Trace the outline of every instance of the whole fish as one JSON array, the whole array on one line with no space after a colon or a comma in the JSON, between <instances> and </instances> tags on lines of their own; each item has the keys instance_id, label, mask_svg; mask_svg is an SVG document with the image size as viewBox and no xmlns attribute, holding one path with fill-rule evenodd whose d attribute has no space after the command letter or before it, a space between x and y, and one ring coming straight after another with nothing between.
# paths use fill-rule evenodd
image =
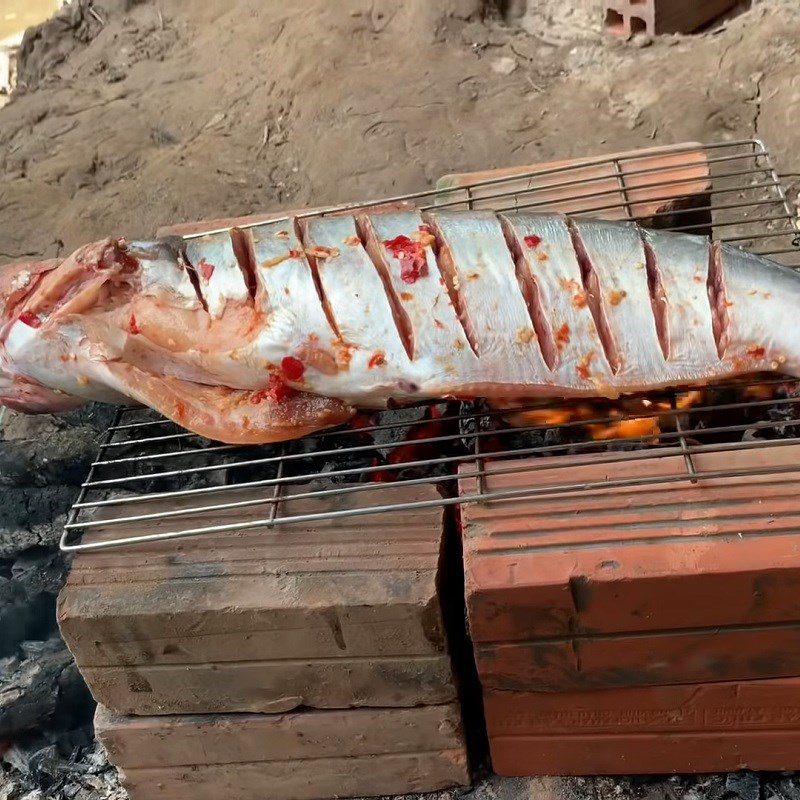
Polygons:
<instances>
[{"instance_id":1,"label":"whole fish","mask_svg":"<svg viewBox=\"0 0 800 800\"><path fill-rule=\"evenodd\" d=\"M445 398L611 397L665 387L692 386L744 374L770 371L800 378L800 273L735 248L690 235L642 230L634 224L540 214L499 214L481 211L427 213L405 210L273 222L192 239L144 243L109 240L83 247L67 259L0 268L0 403L27 412L59 411L90 401L146 404L188 429L212 439L233 443L278 442L346 421L359 409Z\"/></svg>"}]
</instances>

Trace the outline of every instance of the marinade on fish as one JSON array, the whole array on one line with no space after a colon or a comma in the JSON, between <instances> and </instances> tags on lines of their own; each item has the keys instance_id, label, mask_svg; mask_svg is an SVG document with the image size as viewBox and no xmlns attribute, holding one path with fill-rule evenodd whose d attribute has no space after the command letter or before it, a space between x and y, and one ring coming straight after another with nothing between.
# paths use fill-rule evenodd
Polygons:
<instances>
[{"instance_id":1,"label":"marinade on fish","mask_svg":"<svg viewBox=\"0 0 800 800\"><path fill-rule=\"evenodd\" d=\"M282 441L347 421L356 411L430 399L463 398L516 399L558 397L610 397L668 387L691 386L749 373L772 372L800 377L800 338L796 326L800 295L800 273L738 249L691 235L642 230L635 225L551 214L393 211L277 221L191 239L128 243L111 239L82 248L65 260L19 264L0 268L0 403L27 413L61 411L91 401L147 404L188 429L216 440L237 443Z\"/></svg>"}]
</instances>

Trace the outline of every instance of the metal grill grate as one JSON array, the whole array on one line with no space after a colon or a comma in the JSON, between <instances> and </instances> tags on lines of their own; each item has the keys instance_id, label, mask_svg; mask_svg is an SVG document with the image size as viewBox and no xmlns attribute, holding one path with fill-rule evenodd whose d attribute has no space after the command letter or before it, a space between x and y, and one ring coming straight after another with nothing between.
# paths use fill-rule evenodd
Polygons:
<instances>
[{"instance_id":1,"label":"metal grill grate","mask_svg":"<svg viewBox=\"0 0 800 800\"><path fill-rule=\"evenodd\" d=\"M67 521L60 545L64 551L87 550L206 534L270 528L278 524L307 524L343 517L380 514L414 506L440 506L600 491L650 482L676 483L784 472L787 466L707 471L698 468L695 456L701 452L729 452L797 444L800 427L800 392L796 383L771 379L706 388L701 394L678 390L620 404L559 402L515 408L519 419L509 426L510 409L491 409L484 404L449 402L358 417L358 426L332 430L280 446L240 447L209 442L144 409L119 409ZM571 213L639 220L664 229L703 232L795 267L800 266L800 238L791 206L763 143L753 140L673 148L670 164L654 165L650 154L601 159L377 201L382 203L409 200L423 207L491 207L499 210L556 208ZM492 459L492 474L531 471L530 458L565 457L564 464L609 464L609 478L589 483L565 481L506 491L489 491L485 485L486 461ZM677 456L683 469L654 477L615 479L611 473L618 462ZM707 187L697 193L697 177L675 178L680 166L696 166L698 151L704 155L710 173ZM624 421L643 430L609 441L593 438ZM683 182L696 194L693 203L665 205L680 195ZM475 492L457 495L458 478L474 478ZM408 490L433 484L440 493L432 495ZM320 214L365 207L362 203L329 208ZM653 206L642 213L644 195Z\"/></svg>"}]
</instances>

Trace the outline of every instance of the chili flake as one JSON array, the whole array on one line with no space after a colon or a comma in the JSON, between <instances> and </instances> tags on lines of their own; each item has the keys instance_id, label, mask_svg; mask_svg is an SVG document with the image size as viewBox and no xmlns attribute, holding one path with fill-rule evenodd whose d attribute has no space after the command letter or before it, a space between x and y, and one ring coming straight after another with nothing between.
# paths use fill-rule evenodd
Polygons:
<instances>
[{"instance_id":1,"label":"chili flake","mask_svg":"<svg viewBox=\"0 0 800 800\"><path fill-rule=\"evenodd\" d=\"M400 276L404 283L411 284L427 274L427 261L424 250L424 246L421 242L415 241L404 235L399 235L393 239L384 241L383 244L400 263Z\"/></svg>"},{"instance_id":2,"label":"chili flake","mask_svg":"<svg viewBox=\"0 0 800 800\"><path fill-rule=\"evenodd\" d=\"M207 283L211 278L215 270L215 265L208 262L202 257L200 261L199 261L197 270L202 277Z\"/></svg>"},{"instance_id":3,"label":"chili flake","mask_svg":"<svg viewBox=\"0 0 800 800\"><path fill-rule=\"evenodd\" d=\"M303 362L298 358L291 356L287 356L282 359L281 364L281 372L286 379L292 381L299 381L302 379L305 369Z\"/></svg>"},{"instance_id":4,"label":"chili flake","mask_svg":"<svg viewBox=\"0 0 800 800\"><path fill-rule=\"evenodd\" d=\"M288 259L293 257L292 254L293 250L289 250L286 254L273 257L274 258L267 259L261 262L260 266L266 269L274 267Z\"/></svg>"},{"instance_id":5,"label":"chili flake","mask_svg":"<svg viewBox=\"0 0 800 800\"><path fill-rule=\"evenodd\" d=\"M371 357L368 362L368 368L372 369L378 366L383 366L386 362L385 358L385 354L381 351L376 351Z\"/></svg>"},{"instance_id":6,"label":"chili flake","mask_svg":"<svg viewBox=\"0 0 800 800\"><path fill-rule=\"evenodd\" d=\"M139 327L136 319L133 313L130 316L128 327L129 331L132 335L137 335L141 333L141 329Z\"/></svg>"},{"instance_id":7,"label":"chili flake","mask_svg":"<svg viewBox=\"0 0 800 800\"><path fill-rule=\"evenodd\" d=\"M251 404L259 404L265 400L270 399L280 402L292 397L296 394L295 390L285 384L281 378L275 374L270 375L270 382L268 386L252 393L250 397Z\"/></svg>"},{"instance_id":8,"label":"chili flake","mask_svg":"<svg viewBox=\"0 0 800 800\"><path fill-rule=\"evenodd\" d=\"M524 242L526 246L533 249L537 247L542 243L542 238L536 235L529 235L524 237Z\"/></svg>"},{"instance_id":9,"label":"chili flake","mask_svg":"<svg viewBox=\"0 0 800 800\"><path fill-rule=\"evenodd\" d=\"M42 322L39 316L29 311L24 311L19 316L19 321L28 326L35 329L41 326Z\"/></svg>"},{"instance_id":10,"label":"chili flake","mask_svg":"<svg viewBox=\"0 0 800 800\"><path fill-rule=\"evenodd\" d=\"M587 304L587 297L585 292L577 292L572 299L572 304L577 308L584 308Z\"/></svg>"},{"instance_id":11,"label":"chili flake","mask_svg":"<svg viewBox=\"0 0 800 800\"><path fill-rule=\"evenodd\" d=\"M754 345L747 348L747 354L753 358L763 358L766 352L765 348L761 346L756 346Z\"/></svg>"},{"instance_id":12,"label":"chili flake","mask_svg":"<svg viewBox=\"0 0 800 800\"><path fill-rule=\"evenodd\" d=\"M313 257L321 259L332 258L336 257L340 255L340 250L334 247L320 246L305 249L306 254Z\"/></svg>"},{"instance_id":13,"label":"chili flake","mask_svg":"<svg viewBox=\"0 0 800 800\"><path fill-rule=\"evenodd\" d=\"M616 306L627 296L627 292L623 290L612 290L609 295L609 299L612 306Z\"/></svg>"},{"instance_id":14,"label":"chili flake","mask_svg":"<svg viewBox=\"0 0 800 800\"><path fill-rule=\"evenodd\" d=\"M535 333L533 329L529 327L520 327L517 332L517 341L521 344L526 344L532 341L535 336Z\"/></svg>"},{"instance_id":15,"label":"chili flake","mask_svg":"<svg viewBox=\"0 0 800 800\"><path fill-rule=\"evenodd\" d=\"M578 363L576 367L577 374L581 379L586 380L592 376L589 368L595 354L594 351L590 351Z\"/></svg>"},{"instance_id":16,"label":"chili flake","mask_svg":"<svg viewBox=\"0 0 800 800\"><path fill-rule=\"evenodd\" d=\"M565 322L558 330L555 335L556 345L560 349L569 343L570 339L570 326Z\"/></svg>"},{"instance_id":17,"label":"chili flake","mask_svg":"<svg viewBox=\"0 0 800 800\"><path fill-rule=\"evenodd\" d=\"M423 247L430 246L435 243L435 238L430 227L427 225L423 224L418 227L418 231L415 237Z\"/></svg>"}]
</instances>

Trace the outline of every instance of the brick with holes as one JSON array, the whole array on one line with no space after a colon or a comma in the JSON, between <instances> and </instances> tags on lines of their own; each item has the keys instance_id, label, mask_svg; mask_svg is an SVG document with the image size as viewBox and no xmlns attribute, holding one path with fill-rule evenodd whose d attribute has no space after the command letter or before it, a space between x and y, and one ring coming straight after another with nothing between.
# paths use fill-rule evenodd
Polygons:
<instances>
[{"instance_id":1,"label":"brick with holes","mask_svg":"<svg viewBox=\"0 0 800 800\"><path fill-rule=\"evenodd\" d=\"M689 482L681 452L654 458L642 453L569 456L531 461L529 469L520 469L521 461L488 463L485 490L517 494L530 489L529 499L500 500L462 506L468 616L481 682L486 690L546 692L792 676L800 672L800 445L780 442L780 446L701 452L694 456L695 467L706 476L695 484ZM477 496L477 479L465 477L460 488L464 496Z\"/></svg>"},{"instance_id":2,"label":"brick with holes","mask_svg":"<svg viewBox=\"0 0 800 800\"><path fill-rule=\"evenodd\" d=\"M226 712L282 712L297 708L402 707L453 702L456 694L443 628L438 582L444 512L433 503L439 496L434 487L399 484L374 485L369 502L393 504L429 501L431 506L384 515L348 516L271 527L254 523L270 516L263 489L230 489L222 498L235 507L119 527L111 523L126 516L188 509L204 503L193 496L105 507L98 519L110 521L89 530L86 541L97 542L120 536L213 525L228 525L232 529L199 537L78 553L58 602L60 628L95 698L116 713L145 715ZM294 500L310 487L293 485L281 505L282 516L349 511L364 503L362 491Z\"/></svg>"},{"instance_id":3,"label":"brick with holes","mask_svg":"<svg viewBox=\"0 0 800 800\"><path fill-rule=\"evenodd\" d=\"M737 6L739 0L604 0L604 27L607 32L626 37L638 33L646 33L652 36L675 33L691 33L701 28Z\"/></svg>"}]
</instances>

